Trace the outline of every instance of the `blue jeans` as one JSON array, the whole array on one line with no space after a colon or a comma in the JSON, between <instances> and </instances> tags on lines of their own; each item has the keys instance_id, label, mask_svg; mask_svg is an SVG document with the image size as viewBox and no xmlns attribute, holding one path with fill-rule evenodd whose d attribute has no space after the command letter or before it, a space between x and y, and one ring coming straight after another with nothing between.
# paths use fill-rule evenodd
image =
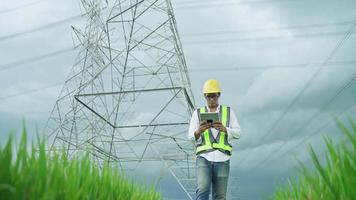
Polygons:
<instances>
[{"instance_id":1,"label":"blue jeans","mask_svg":"<svg viewBox=\"0 0 356 200\"><path fill-rule=\"evenodd\" d=\"M211 162L205 159L204 157L198 156L196 160L196 169L197 181L196 200L209 200L210 189L212 186L212 194L213 200L225 200L226 198L227 185L228 181L230 166L230 161L220 162Z\"/></svg>"}]
</instances>

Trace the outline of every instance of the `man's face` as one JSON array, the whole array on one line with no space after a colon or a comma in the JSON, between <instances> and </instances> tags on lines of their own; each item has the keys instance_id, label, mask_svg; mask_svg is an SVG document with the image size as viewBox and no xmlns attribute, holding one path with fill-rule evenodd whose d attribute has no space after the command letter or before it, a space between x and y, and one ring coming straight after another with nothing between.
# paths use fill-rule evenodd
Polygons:
<instances>
[{"instance_id":1,"label":"man's face","mask_svg":"<svg viewBox=\"0 0 356 200\"><path fill-rule=\"evenodd\" d=\"M219 103L218 102L220 95L219 93L210 93L208 94L204 94L205 98L207 101L208 106L211 107L217 107Z\"/></svg>"}]
</instances>

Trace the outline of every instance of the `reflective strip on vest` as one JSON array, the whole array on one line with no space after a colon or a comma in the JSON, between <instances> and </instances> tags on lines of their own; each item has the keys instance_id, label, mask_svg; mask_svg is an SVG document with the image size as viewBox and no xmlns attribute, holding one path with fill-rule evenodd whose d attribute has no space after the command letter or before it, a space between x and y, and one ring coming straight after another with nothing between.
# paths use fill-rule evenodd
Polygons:
<instances>
[{"instance_id":1,"label":"reflective strip on vest","mask_svg":"<svg viewBox=\"0 0 356 200\"><path fill-rule=\"evenodd\" d=\"M232 150L232 146L228 143L228 137L226 133L224 132L219 132L216 139L215 140L213 136L210 129L206 129L208 130L205 130L201 137L203 141L199 144L197 144L196 153L197 155L206 152L215 151L213 150L218 150L226 154L231 155ZM225 127L229 127L230 113L230 108L226 106L220 106L220 110L219 112L220 116L220 120ZM198 114L207 112L207 108L205 107L201 107L203 108L198 109Z\"/></svg>"},{"instance_id":2,"label":"reflective strip on vest","mask_svg":"<svg viewBox=\"0 0 356 200\"><path fill-rule=\"evenodd\" d=\"M212 148L211 141L214 140L213 135L212 137L211 131L212 130L208 129L203 132L202 142L199 144L197 144L197 148L196 153L198 154L200 151L201 153L204 152L213 151L214 149ZM205 107L201 107L203 108L198 109L198 117L200 113L205 113L207 112L207 108Z\"/></svg>"}]
</instances>

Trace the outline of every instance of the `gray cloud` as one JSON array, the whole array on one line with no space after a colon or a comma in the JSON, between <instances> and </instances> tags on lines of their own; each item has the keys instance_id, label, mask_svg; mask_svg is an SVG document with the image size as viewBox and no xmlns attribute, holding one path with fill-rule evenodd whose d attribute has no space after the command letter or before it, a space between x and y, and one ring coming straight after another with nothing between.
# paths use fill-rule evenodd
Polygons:
<instances>
[{"instance_id":1,"label":"gray cloud","mask_svg":"<svg viewBox=\"0 0 356 200\"><path fill-rule=\"evenodd\" d=\"M236 143L232 164L232 172L238 179L239 189L242 199L260 199L265 195L271 194L276 184L285 182L285 178L294 174L294 155L308 164L307 143L311 143L320 153L324 148L321 133L306 142L299 149L295 149L292 154L279 158L274 162L270 162L262 169L254 167L284 142L286 146L293 146L331 120L331 115L346 110L343 119L348 115L355 119L356 86L352 85L336 98L313 122L306 126L309 121L336 93L340 87L350 80L355 72L355 64L326 66L310 87L303 94L299 100L283 118L266 140L261 140L261 136L272 126L311 77L317 68L326 58L343 35L303 37L297 35L331 32L346 32L352 24L306 28L286 29L282 27L351 21L356 19L356 2L351 0L339 2L329 1L295 1L258 4L239 4L232 6L213 7L198 9L177 9L175 12L192 83L192 88L198 107L205 104L200 91L205 79L215 78L220 80L224 91L221 100L222 104L231 105L237 114L243 131L241 139ZM10 130L20 126L22 115L26 120L30 131L34 133L35 125L43 126L60 91L61 86L41 90L36 92L4 99L1 98L64 81L75 60L75 51L8 69L0 71L0 138L2 143ZM31 33L7 40L0 41L0 66L21 60L59 50L73 45L70 24L83 25L81 20L40 31ZM78 2L48 0L38 4L0 15L0 37L34 28L69 17L80 14ZM354 60L355 42L356 38L354 33L330 61L347 61ZM160 187L164 195L170 198L182 198L182 191L173 193L178 186L167 172ZM323 134L329 134L338 141L342 138L334 125L321 130ZM248 68L253 66L265 67L276 65L305 64L304 68L285 67L266 69ZM21 3L13 1L2 1L2 9L11 9ZM159 170L152 170L145 173L153 181ZM233 30L253 30L267 28L272 30L267 31L248 31L225 33ZM302 132L296 137L290 138L290 133L301 128ZM223 30L224 34L199 34ZM161 163L150 164L151 168L158 169ZM282 155L288 149L284 147L275 157ZM173 1L173 6L178 6L179 2ZM257 39L261 37L275 38L273 39ZM198 34L194 36L188 34Z\"/></svg>"}]
</instances>

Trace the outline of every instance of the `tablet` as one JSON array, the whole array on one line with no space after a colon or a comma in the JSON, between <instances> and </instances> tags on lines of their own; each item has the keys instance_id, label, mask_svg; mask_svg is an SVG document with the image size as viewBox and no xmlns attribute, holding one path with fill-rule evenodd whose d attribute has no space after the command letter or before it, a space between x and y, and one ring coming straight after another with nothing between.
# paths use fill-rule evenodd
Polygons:
<instances>
[{"instance_id":1,"label":"tablet","mask_svg":"<svg viewBox=\"0 0 356 200\"><path fill-rule=\"evenodd\" d=\"M219 117L218 113L214 112L209 112L205 113L200 113L200 121L204 121L205 120L209 123L216 123L214 122L219 121Z\"/></svg>"}]
</instances>

